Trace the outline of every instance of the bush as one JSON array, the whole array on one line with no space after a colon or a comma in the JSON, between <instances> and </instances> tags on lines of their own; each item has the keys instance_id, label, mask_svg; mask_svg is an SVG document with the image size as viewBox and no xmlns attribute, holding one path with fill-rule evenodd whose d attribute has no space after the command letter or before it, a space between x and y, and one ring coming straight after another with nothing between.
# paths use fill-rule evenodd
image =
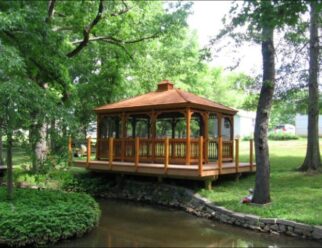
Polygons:
<instances>
[{"instance_id":1,"label":"bush","mask_svg":"<svg viewBox=\"0 0 322 248\"><path fill-rule=\"evenodd\" d=\"M244 141L248 141L252 139L253 139L253 135L247 135L243 137L242 140Z\"/></svg>"},{"instance_id":2,"label":"bush","mask_svg":"<svg viewBox=\"0 0 322 248\"><path fill-rule=\"evenodd\" d=\"M115 180L109 175L99 174L87 172L85 173L78 173L74 175L73 176L72 180L64 180L62 185L62 189L69 192L69 191L74 192L82 192L87 193L94 196L99 196L100 194L109 190L111 186L115 185Z\"/></svg>"},{"instance_id":3,"label":"bush","mask_svg":"<svg viewBox=\"0 0 322 248\"><path fill-rule=\"evenodd\" d=\"M296 140L300 138L294 134L278 132L276 133L274 133L273 132L268 135L268 139L273 140Z\"/></svg>"},{"instance_id":4,"label":"bush","mask_svg":"<svg viewBox=\"0 0 322 248\"><path fill-rule=\"evenodd\" d=\"M48 190L16 189L15 193L15 197L12 202L4 201L6 194L5 188L0 188L0 223L0 243L4 243L11 246L42 245L50 243L54 243L60 240L76 236L79 237L93 228L98 224L100 214L100 210L98 205L92 197L84 193L69 193L60 191Z\"/></svg>"}]
</instances>

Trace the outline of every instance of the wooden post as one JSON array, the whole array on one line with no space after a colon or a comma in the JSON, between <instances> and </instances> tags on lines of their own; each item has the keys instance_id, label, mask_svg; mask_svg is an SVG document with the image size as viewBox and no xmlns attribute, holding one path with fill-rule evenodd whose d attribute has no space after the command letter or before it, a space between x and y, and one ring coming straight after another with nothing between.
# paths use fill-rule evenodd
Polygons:
<instances>
[{"instance_id":1,"label":"wooden post","mask_svg":"<svg viewBox=\"0 0 322 248\"><path fill-rule=\"evenodd\" d=\"M208 157L208 150L209 134L209 129L208 125L209 121L209 113L207 112L208 113L204 113L203 118L204 116L204 144L205 142L204 147L204 155L205 163L207 164L209 160Z\"/></svg>"},{"instance_id":2,"label":"wooden post","mask_svg":"<svg viewBox=\"0 0 322 248\"><path fill-rule=\"evenodd\" d=\"M212 188L212 180L209 178L208 178L204 181L205 183L205 189L207 190L211 190Z\"/></svg>"},{"instance_id":3,"label":"wooden post","mask_svg":"<svg viewBox=\"0 0 322 248\"><path fill-rule=\"evenodd\" d=\"M198 165L199 172L199 176L202 176L203 168L203 136L200 136L199 139L199 167Z\"/></svg>"},{"instance_id":4,"label":"wooden post","mask_svg":"<svg viewBox=\"0 0 322 248\"><path fill-rule=\"evenodd\" d=\"M91 158L90 159L91 153L91 137L89 136L87 140L87 167L89 167L89 163Z\"/></svg>"},{"instance_id":5,"label":"wooden post","mask_svg":"<svg viewBox=\"0 0 322 248\"><path fill-rule=\"evenodd\" d=\"M140 149L139 144L139 137L136 137L135 140L135 168L136 172L138 171L139 157L140 150L138 149Z\"/></svg>"},{"instance_id":6,"label":"wooden post","mask_svg":"<svg viewBox=\"0 0 322 248\"><path fill-rule=\"evenodd\" d=\"M249 157L250 161L250 170L253 171L253 139L250 139L250 159Z\"/></svg>"},{"instance_id":7,"label":"wooden post","mask_svg":"<svg viewBox=\"0 0 322 248\"><path fill-rule=\"evenodd\" d=\"M71 136L69 136L68 141L68 165L71 166L72 164L73 155L72 152L72 140Z\"/></svg>"},{"instance_id":8,"label":"wooden post","mask_svg":"<svg viewBox=\"0 0 322 248\"><path fill-rule=\"evenodd\" d=\"M186 113L186 164L189 165L190 163L190 157L191 157L190 155L191 151L190 146L191 148L190 139L190 131L191 131L190 129L191 115L192 114L190 108L187 108Z\"/></svg>"},{"instance_id":9,"label":"wooden post","mask_svg":"<svg viewBox=\"0 0 322 248\"><path fill-rule=\"evenodd\" d=\"M125 140L127 135L126 131L127 133L126 124L126 117L124 111L121 116L122 133L121 138L121 161L124 161L125 155Z\"/></svg>"},{"instance_id":10,"label":"wooden post","mask_svg":"<svg viewBox=\"0 0 322 248\"><path fill-rule=\"evenodd\" d=\"M109 164L109 168L112 169L113 157L113 152L114 154L113 147L114 149L113 144L114 143L113 140L114 140L113 137L109 137L108 148L108 152Z\"/></svg>"},{"instance_id":11,"label":"wooden post","mask_svg":"<svg viewBox=\"0 0 322 248\"><path fill-rule=\"evenodd\" d=\"M222 136L220 135L218 139L218 162L219 174L221 174L222 170Z\"/></svg>"},{"instance_id":12,"label":"wooden post","mask_svg":"<svg viewBox=\"0 0 322 248\"><path fill-rule=\"evenodd\" d=\"M218 138L222 136L222 114L220 113L217 114L218 126Z\"/></svg>"},{"instance_id":13,"label":"wooden post","mask_svg":"<svg viewBox=\"0 0 322 248\"><path fill-rule=\"evenodd\" d=\"M230 140L232 141L231 148L231 157L233 161L234 155L234 118L235 117L231 116L229 117L231 126L230 133Z\"/></svg>"},{"instance_id":14,"label":"wooden post","mask_svg":"<svg viewBox=\"0 0 322 248\"><path fill-rule=\"evenodd\" d=\"M97 161L98 160L100 159L100 116L101 115L97 114L97 118L96 119L97 123L96 128L97 126L96 131L96 156L95 156Z\"/></svg>"},{"instance_id":15,"label":"wooden post","mask_svg":"<svg viewBox=\"0 0 322 248\"><path fill-rule=\"evenodd\" d=\"M153 111L152 110L151 117L151 130L152 146L152 162L155 162L155 153L156 151L155 152L156 147L155 143L156 137L156 125L157 113L156 113Z\"/></svg>"},{"instance_id":16,"label":"wooden post","mask_svg":"<svg viewBox=\"0 0 322 248\"><path fill-rule=\"evenodd\" d=\"M239 173L239 139L237 139L239 138L235 139L235 163L236 173Z\"/></svg>"},{"instance_id":17,"label":"wooden post","mask_svg":"<svg viewBox=\"0 0 322 248\"><path fill-rule=\"evenodd\" d=\"M164 166L164 171L166 175L168 171L169 157L169 138L167 137L166 136L164 145L165 147L165 151Z\"/></svg>"}]
</instances>

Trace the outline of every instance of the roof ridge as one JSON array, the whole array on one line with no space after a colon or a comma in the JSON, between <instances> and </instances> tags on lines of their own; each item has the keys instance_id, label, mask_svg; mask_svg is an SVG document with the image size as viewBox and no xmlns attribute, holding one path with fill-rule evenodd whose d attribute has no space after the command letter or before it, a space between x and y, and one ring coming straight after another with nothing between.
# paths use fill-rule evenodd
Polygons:
<instances>
[{"instance_id":1,"label":"roof ridge","mask_svg":"<svg viewBox=\"0 0 322 248\"><path fill-rule=\"evenodd\" d=\"M211 100L207 98L206 97L191 93L192 92L185 92L185 93L194 95L195 96L199 97L207 101L220 105L226 108L228 108L236 111L237 110L233 108L225 105L221 103Z\"/></svg>"},{"instance_id":2,"label":"roof ridge","mask_svg":"<svg viewBox=\"0 0 322 248\"><path fill-rule=\"evenodd\" d=\"M188 93L180 89L176 88L174 88L179 95L187 102L191 103L191 101L186 98L181 92L181 91L186 93Z\"/></svg>"}]
</instances>

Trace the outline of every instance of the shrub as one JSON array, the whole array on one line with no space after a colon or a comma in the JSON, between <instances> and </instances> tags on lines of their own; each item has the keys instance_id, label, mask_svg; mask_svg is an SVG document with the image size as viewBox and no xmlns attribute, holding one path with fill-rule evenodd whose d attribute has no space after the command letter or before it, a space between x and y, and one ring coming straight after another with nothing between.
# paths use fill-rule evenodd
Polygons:
<instances>
[{"instance_id":1,"label":"shrub","mask_svg":"<svg viewBox=\"0 0 322 248\"><path fill-rule=\"evenodd\" d=\"M80 236L87 232L96 226L99 220L100 214L100 210L98 205L92 197L84 193L69 193L60 191L48 190L16 189L15 193L15 197L12 202L4 201L6 193L5 188L0 188L0 216L0 241L11 246L42 245L50 243L54 243L60 240L76 236Z\"/></svg>"},{"instance_id":2,"label":"shrub","mask_svg":"<svg viewBox=\"0 0 322 248\"><path fill-rule=\"evenodd\" d=\"M268 139L273 140L296 140L300 138L294 134L278 132L276 133L274 133L273 132L268 135Z\"/></svg>"},{"instance_id":3,"label":"shrub","mask_svg":"<svg viewBox=\"0 0 322 248\"><path fill-rule=\"evenodd\" d=\"M252 139L253 139L253 135L247 135L243 137L242 140L244 141L248 141Z\"/></svg>"},{"instance_id":4,"label":"shrub","mask_svg":"<svg viewBox=\"0 0 322 248\"><path fill-rule=\"evenodd\" d=\"M108 191L112 185L113 186L115 184L115 180L111 179L110 175L99 174L86 172L87 173L80 173L73 175L73 176L72 180L64 180L63 184L62 185L62 189L66 191L79 192L83 192L88 193L94 196L98 196L101 194L100 193Z\"/></svg>"}]
</instances>

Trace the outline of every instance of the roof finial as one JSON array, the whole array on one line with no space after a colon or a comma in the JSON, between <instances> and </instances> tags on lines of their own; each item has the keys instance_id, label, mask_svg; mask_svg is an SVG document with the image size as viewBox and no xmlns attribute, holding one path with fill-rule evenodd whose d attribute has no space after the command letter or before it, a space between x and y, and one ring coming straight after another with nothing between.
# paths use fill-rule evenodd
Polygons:
<instances>
[{"instance_id":1,"label":"roof finial","mask_svg":"<svg viewBox=\"0 0 322 248\"><path fill-rule=\"evenodd\" d=\"M158 83L158 86L157 91L167 91L173 89L174 84L172 83L168 80L163 80L162 82Z\"/></svg>"}]
</instances>

